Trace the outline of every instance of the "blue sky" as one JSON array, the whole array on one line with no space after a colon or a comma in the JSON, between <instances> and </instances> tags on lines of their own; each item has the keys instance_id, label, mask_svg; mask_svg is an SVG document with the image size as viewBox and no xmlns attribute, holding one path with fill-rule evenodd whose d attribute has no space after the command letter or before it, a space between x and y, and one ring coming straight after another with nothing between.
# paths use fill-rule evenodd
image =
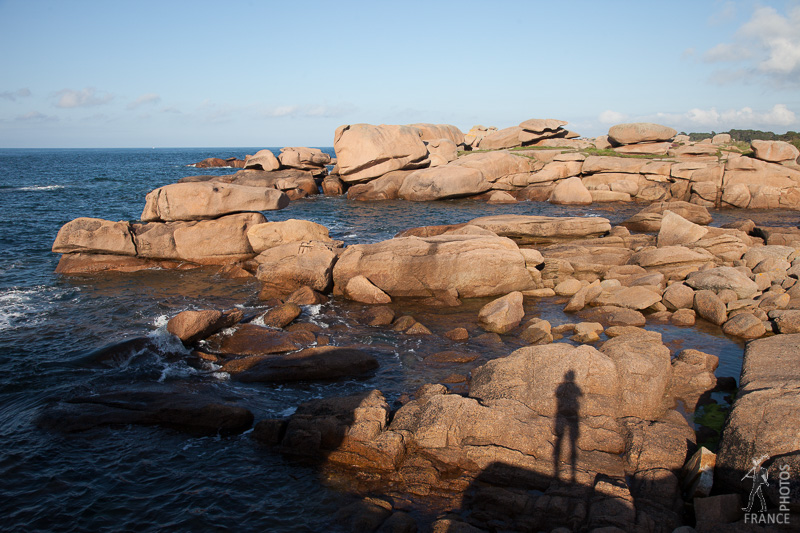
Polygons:
<instances>
[{"instance_id":1,"label":"blue sky","mask_svg":"<svg viewBox=\"0 0 800 533\"><path fill-rule=\"evenodd\" d=\"M530 118L554 118L569 121L569 128L587 137L603 134L616 122L653 121L687 132L751 128L776 131L800 130L800 1L543 2L533 1L386 2L134 1L94 1L0 0L0 147L331 146L336 126L351 123L451 123L466 131L475 124L505 128Z\"/></svg>"}]
</instances>

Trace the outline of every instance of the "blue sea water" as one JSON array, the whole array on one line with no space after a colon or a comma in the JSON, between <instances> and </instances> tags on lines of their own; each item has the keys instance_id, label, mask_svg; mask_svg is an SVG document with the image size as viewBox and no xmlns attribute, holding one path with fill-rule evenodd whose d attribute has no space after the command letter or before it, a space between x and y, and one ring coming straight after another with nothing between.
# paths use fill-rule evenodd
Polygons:
<instances>
[{"instance_id":1,"label":"blue sea water","mask_svg":"<svg viewBox=\"0 0 800 533\"><path fill-rule=\"evenodd\" d=\"M118 220L138 220L148 191L192 174L232 174L232 169L197 169L186 165L210 157L243 157L259 148L205 148L201 149L0 149L0 462L0 528L4 531L333 531L332 515L353 496L326 483L316 469L292 462L256 444L249 435L198 438L165 429L140 427L100 428L70 436L38 429L33 421L50 402L78 394L147 383L193 388L205 387L254 411L256 419L285 416L304 400L379 388L391 403L427 382L437 381L454 372L453 368L432 368L424 365L419 354L448 348L440 338L426 341L358 327L351 318L360 309L343 301L306 308L301 319L317 323L349 341L372 347L382 368L367 379L276 387L233 383L152 350L112 364L98 364L91 355L106 346L131 338L149 337L157 347L176 348L164 329L167 319L183 309L240 307L248 311L261 308L254 281L228 280L208 271L160 271L73 278L53 274L59 258L49 250L61 225L81 216ZM514 213L604 216L619 223L642 206L562 207L530 202L493 206L469 200L431 203L390 202L362 203L320 196L296 201L282 211L265 213L269 220L300 218L321 223L346 244L383 240L408 227L462 222L488 214ZM738 376L742 346L713 330L687 330L665 326L657 328L677 348L701 348L723 358L718 374ZM414 309L415 317L437 333L454 327L464 316L476 314L481 302L468 302L456 310ZM528 304L529 313L566 322L558 304ZM484 360L509 353L509 348L475 347Z\"/></svg>"}]
</instances>

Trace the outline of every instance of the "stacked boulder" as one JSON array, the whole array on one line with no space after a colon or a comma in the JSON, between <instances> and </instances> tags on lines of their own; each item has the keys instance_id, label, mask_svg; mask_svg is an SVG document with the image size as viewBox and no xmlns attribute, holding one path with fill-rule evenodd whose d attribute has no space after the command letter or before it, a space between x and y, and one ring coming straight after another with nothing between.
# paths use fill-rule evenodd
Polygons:
<instances>
[{"instance_id":1,"label":"stacked boulder","mask_svg":"<svg viewBox=\"0 0 800 533\"><path fill-rule=\"evenodd\" d=\"M471 150L476 149L483 138L497 131L497 127L486 127L482 125L474 125L465 136L465 148Z\"/></svg>"},{"instance_id":2,"label":"stacked boulder","mask_svg":"<svg viewBox=\"0 0 800 533\"><path fill-rule=\"evenodd\" d=\"M328 466L369 474L372 480L409 494L448 497L454 493L476 527L514 531L547 531L559 526L580 530L615 527L624 530L669 531L682 524L683 505L677 473L694 450L694 433L682 415L672 409L674 372L669 353L659 334L639 330L611 339L598 349L588 346L576 347L563 343L523 348L474 370L467 395L451 394L442 385L426 385L390 418L388 403L378 390L347 397L316 400L301 405L290 418L265 420L256 424L255 437L287 454L324 459Z\"/></svg>"},{"instance_id":3,"label":"stacked boulder","mask_svg":"<svg viewBox=\"0 0 800 533\"><path fill-rule=\"evenodd\" d=\"M666 155L671 146L671 142L677 133L674 129L656 124L648 123L627 123L613 126L609 129L608 140L618 153L627 154L637 154Z\"/></svg>"},{"instance_id":4,"label":"stacked boulder","mask_svg":"<svg viewBox=\"0 0 800 533\"><path fill-rule=\"evenodd\" d=\"M282 209L289 204L289 196L274 188L245 186L233 184L200 181L191 183L178 183L158 188L148 194L140 222L132 223L125 221L115 222L91 218L79 218L67 223L60 229L52 248L53 252L63 254L56 271L65 274L87 273L110 270L131 271L149 268L189 268L201 265L228 265L252 259L256 255L247 236L249 228L266 221L261 211Z\"/></svg>"},{"instance_id":5,"label":"stacked boulder","mask_svg":"<svg viewBox=\"0 0 800 533\"><path fill-rule=\"evenodd\" d=\"M455 126L426 124L403 126L373 126L364 124L339 127L334 146L339 156L338 174L327 177L322 186L329 195L347 193L349 199L365 201L399 199L425 201L476 196L497 204L525 200L584 205L596 202L657 201L680 200L707 207L800 208L800 166L796 164L797 150L787 143L753 141L754 157L743 156L733 148L711 143L669 142L677 137L673 128L648 123L622 124L610 128L607 139L613 143L616 151L633 157L587 155L580 150L593 146L602 147L604 139L589 141L572 139L575 135L562 127L566 122L550 119L531 119L516 127L493 132L478 126L465 136ZM458 156L461 145L491 150ZM537 150L507 150L534 144ZM580 143L566 152L563 144Z\"/></svg>"},{"instance_id":6,"label":"stacked boulder","mask_svg":"<svg viewBox=\"0 0 800 533\"><path fill-rule=\"evenodd\" d=\"M327 165L331 165L331 158L329 154L324 153L319 149L315 148L297 147L283 147L278 158L281 169L296 169L310 172L316 177L321 177L327 175Z\"/></svg>"},{"instance_id":7,"label":"stacked boulder","mask_svg":"<svg viewBox=\"0 0 800 533\"><path fill-rule=\"evenodd\" d=\"M522 146L534 146L551 139L571 139L579 136L563 128L568 122L554 119L529 119L516 126L507 128L490 133L482 137L473 147L483 150L492 150L512 148Z\"/></svg>"}]
</instances>

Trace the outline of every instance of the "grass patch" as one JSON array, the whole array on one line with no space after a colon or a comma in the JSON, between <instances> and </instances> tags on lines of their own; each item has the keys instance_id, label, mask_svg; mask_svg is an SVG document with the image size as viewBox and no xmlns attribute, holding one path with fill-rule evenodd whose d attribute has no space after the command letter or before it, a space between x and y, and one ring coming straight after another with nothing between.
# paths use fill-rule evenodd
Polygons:
<instances>
[{"instance_id":1,"label":"grass patch","mask_svg":"<svg viewBox=\"0 0 800 533\"><path fill-rule=\"evenodd\" d=\"M625 154L619 153L612 149L587 148L579 151L587 155L603 156L625 158L650 159L664 159L667 155L645 154Z\"/></svg>"},{"instance_id":2,"label":"grass patch","mask_svg":"<svg viewBox=\"0 0 800 533\"><path fill-rule=\"evenodd\" d=\"M574 148L561 146L557 147L533 146L521 146L519 147L496 149L485 149L461 150L457 152L457 156L460 157L471 154L504 151L514 152L523 151L533 151L556 150L572 152L576 151ZM514 154L517 155L525 155L523 154ZM532 157L530 156L524 156L527 157Z\"/></svg>"},{"instance_id":3,"label":"grass patch","mask_svg":"<svg viewBox=\"0 0 800 533\"><path fill-rule=\"evenodd\" d=\"M715 431L716 435L697 442L698 446L704 446L716 454L718 449L723 427L730 411L730 406L722 406L716 403L711 403L700 407L694 414L694 422L711 429Z\"/></svg>"},{"instance_id":4,"label":"grass patch","mask_svg":"<svg viewBox=\"0 0 800 533\"><path fill-rule=\"evenodd\" d=\"M571 151L575 151L575 148L571 147L563 146L521 146L519 147L512 148L509 150L514 151L539 150L552 150Z\"/></svg>"}]
</instances>

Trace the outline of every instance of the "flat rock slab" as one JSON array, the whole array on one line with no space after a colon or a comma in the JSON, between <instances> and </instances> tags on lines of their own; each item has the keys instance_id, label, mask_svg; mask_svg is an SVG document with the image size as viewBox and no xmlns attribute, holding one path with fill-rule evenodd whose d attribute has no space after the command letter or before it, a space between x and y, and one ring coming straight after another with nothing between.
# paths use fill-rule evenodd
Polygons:
<instances>
[{"instance_id":1,"label":"flat rock slab","mask_svg":"<svg viewBox=\"0 0 800 533\"><path fill-rule=\"evenodd\" d=\"M661 301L661 295L654 291L641 286L636 286L632 287L615 287L603 290L599 296L592 301L592 305L603 306L611 306L637 310L643 310Z\"/></svg>"},{"instance_id":2,"label":"flat rock slab","mask_svg":"<svg viewBox=\"0 0 800 533\"><path fill-rule=\"evenodd\" d=\"M303 337L297 333L293 333L272 329L254 324L242 324L232 335L218 334L208 339L209 344L207 349L215 353L232 356L252 356L267 355L298 350L303 347L302 343Z\"/></svg>"},{"instance_id":3,"label":"flat rock slab","mask_svg":"<svg viewBox=\"0 0 800 533\"><path fill-rule=\"evenodd\" d=\"M157 390L117 391L75 398L54 404L43 411L37 420L37 425L42 428L69 433L87 430L98 426L137 425L155 425L174 429L197 435L236 434L251 428L254 417L249 410L222 402L203 394L192 394L159 389Z\"/></svg>"},{"instance_id":4,"label":"flat rock slab","mask_svg":"<svg viewBox=\"0 0 800 533\"><path fill-rule=\"evenodd\" d=\"M777 507L779 499L779 475L782 470L789 469L790 508L796 513L800 507L800 478L797 474L800 470L800 433L796 424L797 414L800 410L800 334L788 334L770 337L750 342L746 347L740 381L740 388L724 430L718 455L715 475L726 488L747 494L752 487L753 479L743 478L754 466L754 460L767 470L769 484L763 491L771 505Z\"/></svg>"},{"instance_id":5,"label":"flat rock slab","mask_svg":"<svg viewBox=\"0 0 800 533\"><path fill-rule=\"evenodd\" d=\"M345 377L361 375L372 371L379 367L378 361L371 355L358 349L332 346L312 347L291 354L263 359L246 370L235 375L235 379L245 382L269 382L273 383L315 380L331 380Z\"/></svg>"},{"instance_id":6,"label":"flat rock slab","mask_svg":"<svg viewBox=\"0 0 800 533\"><path fill-rule=\"evenodd\" d=\"M499 215L476 218L468 223L490 230L498 235L510 238L519 244L550 244L600 236L608 233L611 229L610 223L607 219L599 217L559 217L512 215Z\"/></svg>"}]
</instances>

